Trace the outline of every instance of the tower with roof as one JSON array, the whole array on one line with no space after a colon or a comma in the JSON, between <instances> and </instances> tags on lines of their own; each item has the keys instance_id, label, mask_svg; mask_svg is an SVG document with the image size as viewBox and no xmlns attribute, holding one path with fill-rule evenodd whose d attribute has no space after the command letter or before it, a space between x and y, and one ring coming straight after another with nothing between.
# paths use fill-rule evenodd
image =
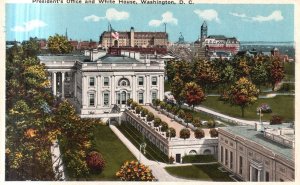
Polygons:
<instances>
[{"instance_id":1,"label":"tower with roof","mask_svg":"<svg viewBox=\"0 0 300 185\"><path fill-rule=\"evenodd\" d=\"M203 39L207 38L207 31L208 29L206 21L204 21L201 27L201 39Z\"/></svg>"}]
</instances>

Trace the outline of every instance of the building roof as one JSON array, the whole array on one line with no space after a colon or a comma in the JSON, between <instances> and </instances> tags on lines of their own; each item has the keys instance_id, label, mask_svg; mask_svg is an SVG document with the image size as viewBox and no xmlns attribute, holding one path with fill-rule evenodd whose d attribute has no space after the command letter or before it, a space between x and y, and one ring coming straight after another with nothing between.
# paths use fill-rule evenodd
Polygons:
<instances>
[{"instance_id":1,"label":"building roof","mask_svg":"<svg viewBox=\"0 0 300 185\"><path fill-rule=\"evenodd\" d=\"M164 32L134 32L134 38L137 39L149 39L153 38L160 39L164 39L168 37L168 34ZM119 34L119 38L125 38L129 39L130 37L130 32L118 32ZM106 38L110 38L111 36L111 32L106 31L101 34L101 37Z\"/></svg>"},{"instance_id":2,"label":"building roof","mask_svg":"<svg viewBox=\"0 0 300 185\"><path fill-rule=\"evenodd\" d=\"M42 61L84 61L89 60L89 56L79 55L39 55L38 58Z\"/></svg>"},{"instance_id":3,"label":"building roof","mask_svg":"<svg viewBox=\"0 0 300 185\"><path fill-rule=\"evenodd\" d=\"M225 127L219 128L226 131L232 134L237 135L251 141L263 146L264 147L269 149L275 153L281 156L290 160L294 160L294 159L293 155L294 151L293 149L287 146L285 146L269 139L265 137L263 133L258 131L252 126L234 126L230 127ZM283 125L273 125L273 127L277 127L283 127ZM272 126L269 125L268 127L272 127Z\"/></svg>"},{"instance_id":4,"label":"building roof","mask_svg":"<svg viewBox=\"0 0 300 185\"><path fill-rule=\"evenodd\" d=\"M125 56L116 56L110 55L106 55L100 58L100 60L104 63L127 63L125 64L132 63L139 63L139 61L133 58L132 58Z\"/></svg>"}]
</instances>

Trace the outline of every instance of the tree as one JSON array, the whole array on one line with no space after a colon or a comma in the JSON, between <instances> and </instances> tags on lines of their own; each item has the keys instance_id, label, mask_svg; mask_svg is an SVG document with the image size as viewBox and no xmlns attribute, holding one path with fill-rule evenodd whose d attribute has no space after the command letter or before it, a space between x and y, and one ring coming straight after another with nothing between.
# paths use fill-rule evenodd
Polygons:
<instances>
[{"instance_id":1,"label":"tree","mask_svg":"<svg viewBox=\"0 0 300 185\"><path fill-rule=\"evenodd\" d=\"M205 91L207 91L211 86L217 84L215 83L219 82L219 75L217 71L214 67L210 61L204 60L196 60L193 65L193 70L195 75L194 77L196 82L199 86L204 87Z\"/></svg>"},{"instance_id":2,"label":"tree","mask_svg":"<svg viewBox=\"0 0 300 185\"><path fill-rule=\"evenodd\" d=\"M176 131L173 127L169 127L169 128L166 134L166 137L176 137Z\"/></svg>"},{"instance_id":3,"label":"tree","mask_svg":"<svg viewBox=\"0 0 300 185\"><path fill-rule=\"evenodd\" d=\"M176 75L173 80L172 82L171 89L172 94L174 97L176 101L179 106L180 107L184 99L184 97L182 97L182 92L184 88L184 83L182 79L177 75Z\"/></svg>"},{"instance_id":4,"label":"tree","mask_svg":"<svg viewBox=\"0 0 300 185\"><path fill-rule=\"evenodd\" d=\"M218 137L218 132L215 128L211 128L209 132L212 138L213 137Z\"/></svg>"},{"instance_id":5,"label":"tree","mask_svg":"<svg viewBox=\"0 0 300 185\"><path fill-rule=\"evenodd\" d=\"M216 124L216 121L211 119L209 120L208 120L206 124L208 128L215 128Z\"/></svg>"},{"instance_id":6,"label":"tree","mask_svg":"<svg viewBox=\"0 0 300 185\"><path fill-rule=\"evenodd\" d=\"M154 127L157 127L161 125L161 119L159 118L154 118Z\"/></svg>"},{"instance_id":7,"label":"tree","mask_svg":"<svg viewBox=\"0 0 300 185\"><path fill-rule=\"evenodd\" d=\"M139 105L135 107L135 110L137 114L141 114L140 113L142 109L142 106Z\"/></svg>"},{"instance_id":8,"label":"tree","mask_svg":"<svg viewBox=\"0 0 300 185\"><path fill-rule=\"evenodd\" d=\"M205 99L205 95L203 91L202 92L202 88L195 83L193 82L189 82L191 83L187 83L181 94L182 97L185 97L185 102L194 109L194 106L197 105L201 104Z\"/></svg>"},{"instance_id":9,"label":"tree","mask_svg":"<svg viewBox=\"0 0 300 185\"><path fill-rule=\"evenodd\" d=\"M273 115L270 120L270 125L273 125L282 124L282 117L278 115Z\"/></svg>"},{"instance_id":10,"label":"tree","mask_svg":"<svg viewBox=\"0 0 300 185\"><path fill-rule=\"evenodd\" d=\"M200 127L202 124L201 120L199 119L201 118L196 117L194 118L193 119L192 123L194 127Z\"/></svg>"},{"instance_id":11,"label":"tree","mask_svg":"<svg viewBox=\"0 0 300 185\"><path fill-rule=\"evenodd\" d=\"M30 39L27 41L23 41L22 46L24 50L24 56L27 57L36 57L36 55L40 53L40 47L37 37L32 38L31 36Z\"/></svg>"},{"instance_id":12,"label":"tree","mask_svg":"<svg viewBox=\"0 0 300 185\"><path fill-rule=\"evenodd\" d=\"M129 98L128 100L127 98L127 106L130 106L132 104L133 100L134 99Z\"/></svg>"},{"instance_id":13,"label":"tree","mask_svg":"<svg viewBox=\"0 0 300 185\"><path fill-rule=\"evenodd\" d=\"M205 134L203 130L202 129L198 129L198 127L194 132L194 134L195 138L200 139L205 137Z\"/></svg>"},{"instance_id":14,"label":"tree","mask_svg":"<svg viewBox=\"0 0 300 185\"><path fill-rule=\"evenodd\" d=\"M119 171L116 172L116 176L122 180L123 181L153 181L155 178L152 173L150 168L149 167L142 164L137 161L132 161L130 162L126 161L121 167Z\"/></svg>"},{"instance_id":15,"label":"tree","mask_svg":"<svg viewBox=\"0 0 300 185\"><path fill-rule=\"evenodd\" d=\"M181 138L185 139L190 138L190 130L186 128L184 128L180 130L180 138Z\"/></svg>"},{"instance_id":16,"label":"tree","mask_svg":"<svg viewBox=\"0 0 300 185\"><path fill-rule=\"evenodd\" d=\"M231 105L235 105L240 106L242 113L242 117L244 117L244 109L248 106L256 102L258 97L259 91L247 78L243 77L242 77L232 86L231 87L228 93L229 98L228 99Z\"/></svg>"},{"instance_id":17,"label":"tree","mask_svg":"<svg viewBox=\"0 0 300 185\"><path fill-rule=\"evenodd\" d=\"M164 132L166 132L168 129L169 128L167 123L163 121L161 123L162 128L161 126L161 131Z\"/></svg>"},{"instance_id":18,"label":"tree","mask_svg":"<svg viewBox=\"0 0 300 185\"><path fill-rule=\"evenodd\" d=\"M100 153L95 151L93 151L89 153L86 158L86 161L89 168L90 170L91 168L92 172L96 172L97 173L102 172L105 166L105 161Z\"/></svg>"},{"instance_id":19,"label":"tree","mask_svg":"<svg viewBox=\"0 0 300 185\"><path fill-rule=\"evenodd\" d=\"M153 120L154 118L154 114L151 112L149 112L147 116L147 121L149 122Z\"/></svg>"},{"instance_id":20,"label":"tree","mask_svg":"<svg viewBox=\"0 0 300 185\"><path fill-rule=\"evenodd\" d=\"M283 64L278 57L274 57L270 58L270 61L267 67L268 75L269 78L268 79L269 83L273 86L272 87L273 92L275 88L275 85L281 81L284 77L284 66Z\"/></svg>"},{"instance_id":21,"label":"tree","mask_svg":"<svg viewBox=\"0 0 300 185\"><path fill-rule=\"evenodd\" d=\"M260 86L265 84L267 82L268 78L268 74L266 68L266 66L265 65L261 63L257 63L252 69L250 73L251 79L254 84L258 86L259 90L260 88Z\"/></svg>"},{"instance_id":22,"label":"tree","mask_svg":"<svg viewBox=\"0 0 300 185\"><path fill-rule=\"evenodd\" d=\"M70 53L72 51L72 47L70 43L68 41L66 37L61 35L55 34L54 36L50 36L47 43L48 45L48 47L51 53L56 54L61 54Z\"/></svg>"},{"instance_id":23,"label":"tree","mask_svg":"<svg viewBox=\"0 0 300 185\"><path fill-rule=\"evenodd\" d=\"M142 117L146 117L147 116L149 112L148 109L147 109L143 107L141 111L141 115Z\"/></svg>"}]
</instances>

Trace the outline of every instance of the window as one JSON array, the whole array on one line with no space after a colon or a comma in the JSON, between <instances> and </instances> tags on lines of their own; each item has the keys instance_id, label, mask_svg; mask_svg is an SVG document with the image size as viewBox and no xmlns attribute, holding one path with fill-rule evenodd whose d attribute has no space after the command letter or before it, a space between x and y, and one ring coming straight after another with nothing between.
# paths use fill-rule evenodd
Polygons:
<instances>
[{"instance_id":1,"label":"window","mask_svg":"<svg viewBox=\"0 0 300 185\"><path fill-rule=\"evenodd\" d=\"M130 85L129 80L125 78L121 78L118 83L119 86L129 86Z\"/></svg>"},{"instance_id":2,"label":"window","mask_svg":"<svg viewBox=\"0 0 300 185\"><path fill-rule=\"evenodd\" d=\"M95 94L89 94L89 106L94 106L95 104Z\"/></svg>"},{"instance_id":3,"label":"window","mask_svg":"<svg viewBox=\"0 0 300 185\"><path fill-rule=\"evenodd\" d=\"M223 159L224 151L223 150L223 146L221 146L221 162L222 164L224 160Z\"/></svg>"},{"instance_id":4,"label":"window","mask_svg":"<svg viewBox=\"0 0 300 185\"><path fill-rule=\"evenodd\" d=\"M92 86L96 85L95 84L95 78L94 77L90 77L89 81L89 85Z\"/></svg>"},{"instance_id":5,"label":"window","mask_svg":"<svg viewBox=\"0 0 300 185\"><path fill-rule=\"evenodd\" d=\"M265 181L268 182L270 181L269 176L269 172L267 170L265 173Z\"/></svg>"},{"instance_id":6,"label":"window","mask_svg":"<svg viewBox=\"0 0 300 185\"><path fill-rule=\"evenodd\" d=\"M155 91L153 92L152 93L152 103L153 101L153 100L157 99L157 92Z\"/></svg>"},{"instance_id":7,"label":"window","mask_svg":"<svg viewBox=\"0 0 300 185\"><path fill-rule=\"evenodd\" d=\"M152 77L152 85L157 85L157 77Z\"/></svg>"},{"instance_id":8,"label":"window","mask_svg":"<svg viewBox=\"0 0 300 185\"><path fill-rule=\"evenodd\" d=\"M144 78L142 77L138 77L138 85L144 85Z\"/></svg>"},{"instance_id":9,"label":"window","mask_svg":"<svg viewBox=\"0 0 300 185\"><path fill-rule=\"evenodd\" d=\"M234 168L233 167L233 152L230 151L230 169Z\"/></svg>"},{"instance_id":10,"label":"window","mask_svg":"<svg viewBox=\"0 0 300 185\"><path fill-rule=\"evenodd\" d=\"M225 149L225 164L227 167L228 163L228 151L229 150Z\"/></svg>"},{"instance_id":11,"label":"window","mask_svg":"<svg viewBox=\"0 0 300 185\"><path fill-rule=\"evenodd\" d=\"M120 93L117 93L117 101L116 99L118 105L119 103L120 105Z\"/></svg>"},{"instance_id":12,"label":"window","mask_svg":"<svg viewBox=\"0 0 300 185\"><path fill-rule=\"evenodd\" d=\"M138 98L139 104L143 104L143 92L141 92L138 94Z\"/></svg>"},{"instance_id":13,"label":"window","mask_svg":"<svg viewBox=\"0 0 300 185\"><path fill-rule=\"evenodd\" d=\"M109 106L109 93L105 93L104 92L103 97L104 106Z\"/></svg>"},{"instance_id":14,"label":"window","mask_svg":"<svg viewBox=\"0 0 300 185\"><path fill-rule=\"evenodd\" d=\"M242 174L243 172L243 158L241 155L239 158L239 174Z\"/></svg>"},{"instance_id":15,"label":"window","mask_svg":"<svg viewBox=\"0 0 300 185\"><path fill-rule=\"evenodd\" d=\"M104 77L104 86L109 86L109 77Z\"/></svg>"}]
</instances>

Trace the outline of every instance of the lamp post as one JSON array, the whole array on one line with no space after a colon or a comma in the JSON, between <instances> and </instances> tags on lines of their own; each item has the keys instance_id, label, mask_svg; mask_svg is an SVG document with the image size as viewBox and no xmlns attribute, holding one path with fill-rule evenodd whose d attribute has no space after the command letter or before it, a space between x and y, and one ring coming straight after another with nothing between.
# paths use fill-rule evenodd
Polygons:
<instances>
[{"instance_id":1,"label":"lamp post","mask_svg":"<svg viewBox=\"0 0 300 185\"><path fill-rule=\"evenodd\" d=\"M143 149L143 154L147 153L146 152L145 149L147 144L144 142L140 144L140 146L139 151L140 149L139 158L139 163L141 163L141 153Z\"/></svg>"}]
</instances>

